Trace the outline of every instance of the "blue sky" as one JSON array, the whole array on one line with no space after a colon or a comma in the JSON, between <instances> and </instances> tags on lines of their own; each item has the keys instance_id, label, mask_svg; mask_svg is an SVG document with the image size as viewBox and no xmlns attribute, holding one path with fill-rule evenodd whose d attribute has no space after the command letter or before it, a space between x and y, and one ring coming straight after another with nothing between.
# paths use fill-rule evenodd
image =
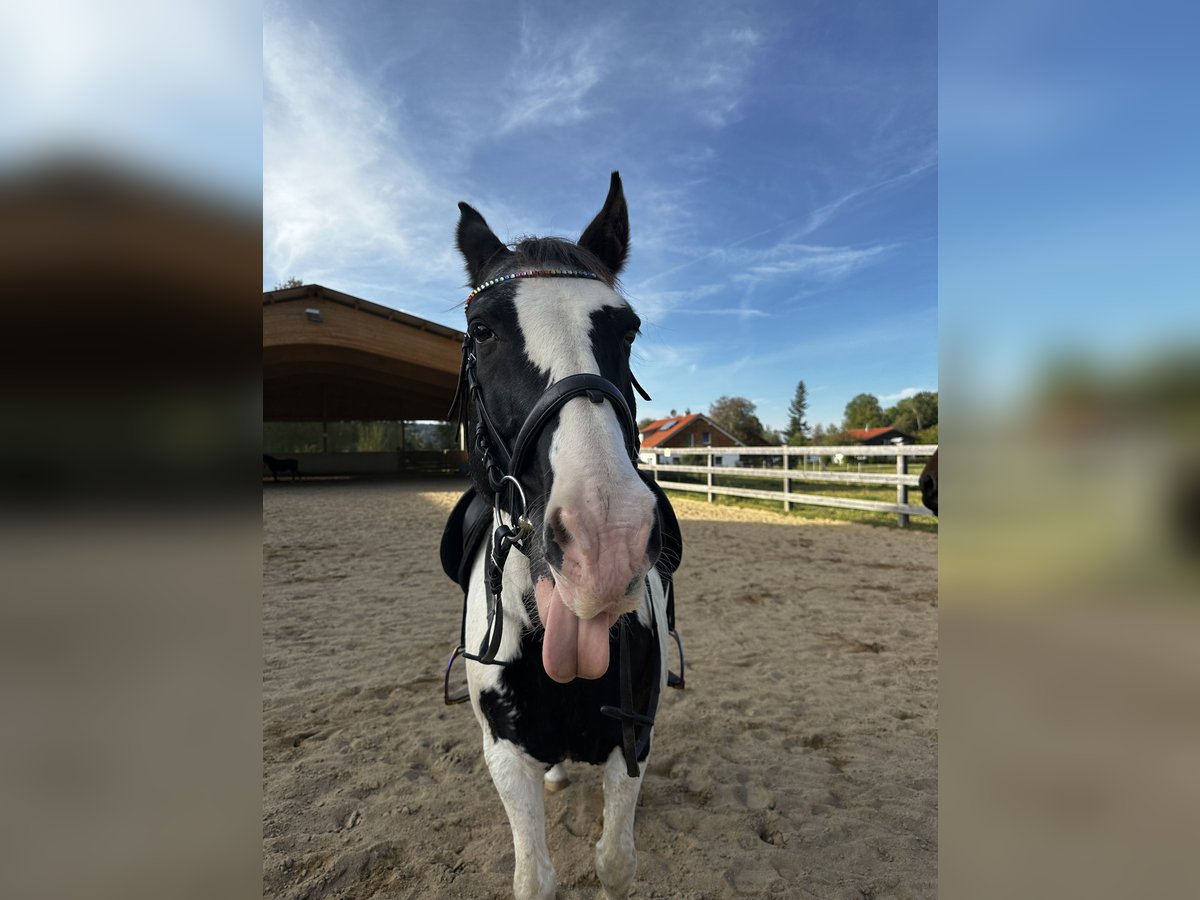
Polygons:
<instances>
[{"instance_id":1,"label":"blue sky","mask_svg":"<svg viewBox=\"0 0 1200 900\"><path fill-rule=\"evenodd\" d=\"M1200 6L1178 0L1151 4L1122 0L1098 4L1074 0L1020 0L1003 4L977 2L943 5L940 22L940 303L946 396L966 410L982 399L1018 402L1056 356L1079 355L1117 370L1163 352L1200 347L1200 286L1197 279L1200 135L1196 98L1200 64L1194 45L1200 29Z\"/></svg>"},{"instance_id":2,"label":"blue sky","mask_svg":"<svg viewBox=\"0 0 1200 900\"><path fill-rule=\"evenodd\" d=\"M264 288L293 275L457 327L465 277L452 243L459 199L478 207L504 241L529 233L576 237L602 204L610 170L620 169L630 208L633 249L622 283L645 324L634 355L638 377L655 398L639 415L705 410L718 395L735 394L753 399L765 424L781 428L797 380L807 382L812 422L840 421L846 401L862 390L887 403L916 390L937 390L937 17L934 3L879 4L840 2L607 4L602 18L560 2L423 4L268 2L264 7Z\"/></svg>"}]
</instances>

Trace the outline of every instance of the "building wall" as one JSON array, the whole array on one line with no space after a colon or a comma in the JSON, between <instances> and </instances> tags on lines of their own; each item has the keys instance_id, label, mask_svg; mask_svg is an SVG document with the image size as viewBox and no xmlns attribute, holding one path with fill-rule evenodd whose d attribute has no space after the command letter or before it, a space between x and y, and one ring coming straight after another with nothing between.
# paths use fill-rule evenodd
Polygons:
<instances>
[{"instance_id":1,"label":"building wall","mask_svg":"<svg viewBox=\"0 0 1200 900\"><path fill-rule=\"evenodd\" d=\"M663 448L677 449L691 447L730 447L737 446L737 442L704 420L695 420L677 434L673 435L667 442L659 446ZM709 442L702 439L706 432L709 436Z\"/></svg>"}]
</instances>

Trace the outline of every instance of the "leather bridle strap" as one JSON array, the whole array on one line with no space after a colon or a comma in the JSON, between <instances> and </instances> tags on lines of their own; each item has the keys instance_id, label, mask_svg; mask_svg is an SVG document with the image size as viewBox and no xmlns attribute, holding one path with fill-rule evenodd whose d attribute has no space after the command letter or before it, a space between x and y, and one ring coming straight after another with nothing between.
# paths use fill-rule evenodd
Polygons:
<instances>
[{"instance_id":1,"label":"leather bridle strap","mask_svg":"<svg viewBox=\"0 0 1200 900\"><path fill-rule=\"evenodd\" d=\"M585 394L591 402L599 404L608 399L613 405L623 432L627 453L636 466L637 455L636 426L625 398L611 382L599 375L586 373L568 376L550 385L527 416L515 440L507 472L517 478L522 473L527 459L541 433L551 420L567 402Z\"/></svg>"},{"instance_id":2,"label":"leather bridle strap","mask_svg":"<svg viewBox=\"0 0 1200 900\"><path fill-rule=\"evenodd\" d=\"M646 677L650 678L650 690L646 709L648 714L638 713L634 710L631 666L627 635L622 631L619 642L619 676L620 708L609 705L601 706L600 713L618 720L622 731L622 750L629 778L637 778L640 773L638 757L644 754L648 747L654 723L654 712L657 708L660 691L661 652L657 619L652 597L650 603L650 635L651 651L649 663L643 670ZM638 726L645 730L638 735ZM649 596L649 583L647 578L647 595Z\"/></svg>"}]
</instances>

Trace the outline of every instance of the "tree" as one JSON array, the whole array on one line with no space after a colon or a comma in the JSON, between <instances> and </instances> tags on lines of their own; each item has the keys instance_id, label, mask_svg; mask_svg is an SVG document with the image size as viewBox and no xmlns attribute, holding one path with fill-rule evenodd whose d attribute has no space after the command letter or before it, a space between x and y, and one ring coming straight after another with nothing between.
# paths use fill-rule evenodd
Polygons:
<instances>
[{"instance_id":1,"label":"tree","mask_svg":"<svg viewBox=\"0 0 1200 900\"><path fill-rule=\"evenodd\" d=\"M809 431L809 426L805 419L807 408L807 395L805 383L802 379L798 384L792 401L789 407L789 419L787 429L787 441L791 444L801 444Z\"/></svg>"},{"instance_id":2,"label":"tree","mask_svg":"<svg viewBox=\"0 0 1200 900\"><path fill-rule=\"evenodd\" d=\"M843 428L847 430L852 429L862 429L885 426L891 424L885 420L883 411L877 398L873 394L861 393L847 403L844 411Z\"/></svg>"},{"instance_id":3,"label":"tree","mask_svg":"<svg viewBox=\"0 0 1200 900\"><path fill-rule=\"evenodd\" d=\"M938 392L920 392L902 400L884 412L884 423L890 423L891 427L910 435L914 435L937 424L938 420Z\"/></svg>"},{"instance_id":4,"label":"tree","mask_svg":"<svg viewBox=\"0 0 1200 900\"><path fill-rule=\"evenodd\" d=\"M300 279L294 276L290 276L286 281L277 282L272 290L279 290L300 287L305 283Z\"/></svg>"},{"instance_id":5,"label":"tree","mask_svg":"<svg viewBox=\"0 0 1200 900\"><path fill-rule=\"evenodd\" d=\"M767 443L764 427L756 414L756 406L748 398L723 396L711 404L708 415L716 423L746 445L762 445Z\"/></svg>"}]
</instances>

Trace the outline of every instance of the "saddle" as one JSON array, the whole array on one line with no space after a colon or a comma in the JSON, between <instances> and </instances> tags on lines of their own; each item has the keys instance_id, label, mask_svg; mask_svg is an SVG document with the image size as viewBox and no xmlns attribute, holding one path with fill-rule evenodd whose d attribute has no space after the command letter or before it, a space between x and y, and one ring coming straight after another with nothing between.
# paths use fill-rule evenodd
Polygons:
<instances>
[{"instance_id":1,"label":"saddle","mask_svg":"<svg viewBox=\"0 0 1200 900\"><path fill-rule=\"evenodd\" d=\"M461 587L464 594L463 636L465 645L466 600L472 565L480 548L491 532L492 508L473 486L463 494L451 512L443 533L440 548L440 557L444 573ZM660 534L661 549L656 568L662 579L667 602L666 606L668 631L674 637L680 653L681 671L679 675L669 673L669 684L674 687L684 687L682 646L675 628L673 575L682 561L682 536L678 521L669 500L654 479L639 469L638 474L656 497L656 519Z\"/></svg>"}]
</instances>

